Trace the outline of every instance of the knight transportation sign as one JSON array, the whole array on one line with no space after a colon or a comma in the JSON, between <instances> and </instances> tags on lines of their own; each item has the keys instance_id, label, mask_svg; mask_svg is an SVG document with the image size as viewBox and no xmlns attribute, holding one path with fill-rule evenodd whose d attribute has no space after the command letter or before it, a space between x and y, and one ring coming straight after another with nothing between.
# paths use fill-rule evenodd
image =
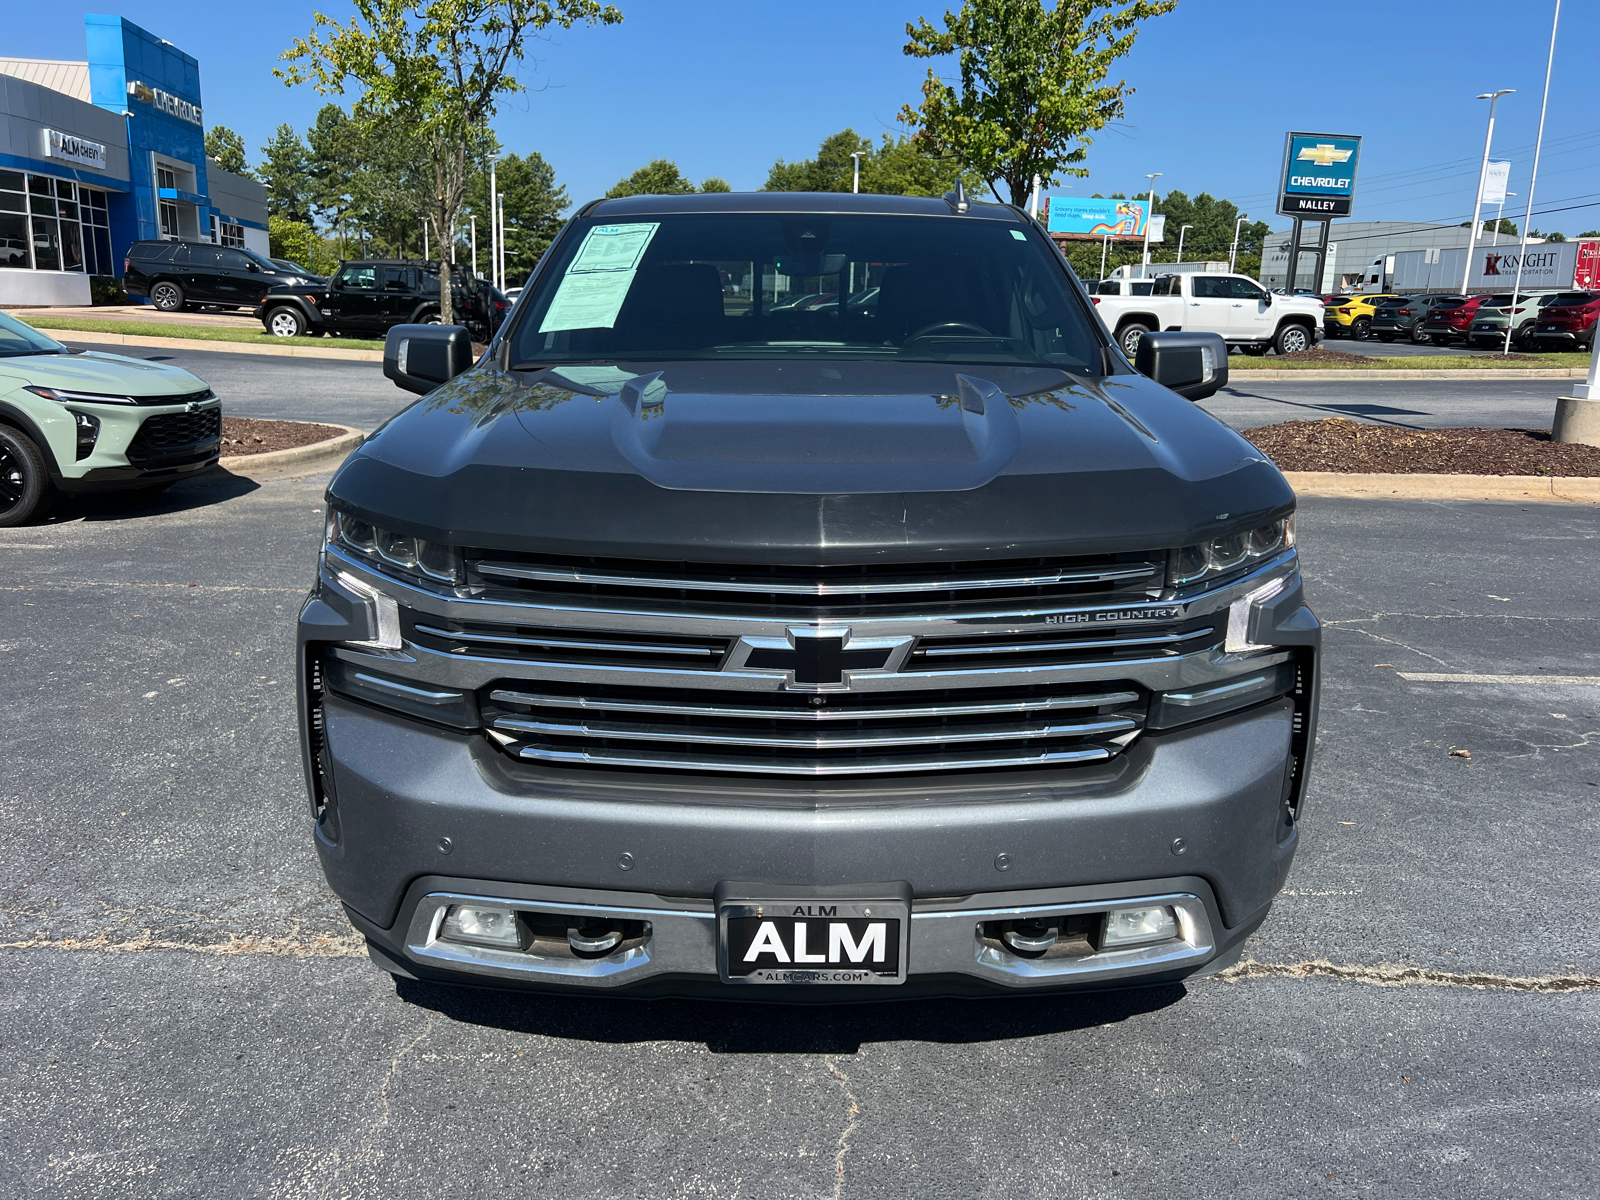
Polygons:
<instances>
[{"instance_id":1,"label":"knight transportation sign","mask_svg":"<svg viewBox=\"0 0 1600 1200\"><path fill-rule=\"evenodd\" d=\"M1361 140L1360 136L1300 133L1289 133L1286 138L1278 211L1282 215L1321 220L1348 216L1351 212Z\"/></svg>"}]
</instances>

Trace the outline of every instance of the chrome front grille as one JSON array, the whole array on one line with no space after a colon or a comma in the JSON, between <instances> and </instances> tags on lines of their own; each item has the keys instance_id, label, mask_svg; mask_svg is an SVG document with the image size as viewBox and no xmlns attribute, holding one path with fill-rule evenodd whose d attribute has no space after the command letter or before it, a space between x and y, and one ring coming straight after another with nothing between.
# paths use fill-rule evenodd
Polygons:
<instances>
[{"instance_id":1,"label":"chrome front grille","mask_svg":"<svg viewBox=\"0 0 1600 1200\"><path fill-rule=\"evenodd\" d=\"M528 761L552 764L826 777L1074 764L1106 761L1143 728L1149 695L1135 685L1053 686L863 694L734 693L710 690L531 684L520 681L491 687L479 698L485 724L509 754Z\"/></svg>"},{"instance_id":2,"label":"chrome front grille","mask_svg":"<svg viewBox=\"0 0 1600 1200\"><path fill-rule=\"evenodd\" d=\"M878 611L893 608L941 611L966 605L1019 601L1142 598L1158 594L1165 582L1166 555L1117 555L924 564L883 564L833 567L787 567L517 555L501 551L467 551L467 566L471 582L492 592L515 591L524 602L615 601L682 604L698 611L726 611L731 608L787 609L799 614Z\"/></svg>"},{"instance_id":3,"label":"chrome front grille","mask_svg":"<svg viewBox=\"0 0 1600 1200\"><path fill-rule=\"evenodd\" d=\"M905 671L939 671L1076 664L1099 661L1111 665L1124 656L1147 658L1180 655L1214 643L1220 636L1213 620L1182 625L1149 627L1129 626L1089 629L1055 628L1043 633L1007 634L921 638L907 660Z\"/></svg>"},{"instance_id":4,"label":"chrome front grille","mask_svg":"<svg viewBox=\"0 0 1600 1200\"><path fill-rule=\"evenodd\" d=\"M625 631L579 630L563 627L433 619L414 617L408 623L408 635L418 646L452 655L565 664L712 670L723 660L731 640L727 638L680 636Z\"/></svg>"}]
</instances>

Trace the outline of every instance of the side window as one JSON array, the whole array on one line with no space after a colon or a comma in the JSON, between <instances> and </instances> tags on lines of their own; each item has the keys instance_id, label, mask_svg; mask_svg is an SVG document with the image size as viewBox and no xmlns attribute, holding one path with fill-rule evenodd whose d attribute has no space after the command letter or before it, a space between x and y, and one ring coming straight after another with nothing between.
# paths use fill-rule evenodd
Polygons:
<instances>
[{"instance_id":1,"label":"side window","mask_svg":"<svg viewBox=\"0 0 1600 1200\"><path fill-rule=\"evenodd\" d=\"M1228 279L1204 275L1195 275L1192 279L1192 294L1194 298L1228 298Z\"/></svg>"},{"instance_id":2,"label":"side window","mask_svg":"<svg viewBox=\"0 0 1600 1200\"><path fill-rule=\"evenodd\" d=\"M190 256L190 247L186 244L176 242L169 261L174 265L181 266L190 264L193 260ZM203 266L204 259L199 259Z\"/></svg>"},{"instance_id":3,"label":"side window","mask_svg":"<svg viewBox=\"0 0 1600 1200\"><path fill-rule=\"evenodd\" d=\"M409 268L397 267L385 267L383 271L383 290L388 291L409 291L412 273Z\"/></svg>"},{"instance_id":4,"label":"side window","mask_svg":"<svg viewBox=\"0 0 1600 1200\"><path fill-rule=\"evenodd\" d=\"M343 269L338 277L339 286L345 289L356 290L376 290L377 267L370 266L350 266Z\"/></svg>"},{"instance_id":5,"label":"side window","mask_svg":"<svg viewBox=\"0 0 1600 1200\"><path fill-rule=\"evenodd\" d=\"M1154 281L1133 281L1130 286L1130 294L1137 296L1148 296L1152 294L1154 285Z\"/></svg>"},{"instance_id":6,"label":"side window","mask_svg":"<svg viewBox=\"0 0 1600 1200\"><path fill-rule=\"evenodd\" d=\"M1258 301L1264 297L1265 293L1262 288L1248 280L1240 278L1233 278L1228 280L1233 298L1252 301Z\"/></svg>"},{"instance_id":7,"label":"side window","mask_svg":"<svg viewBox=\"0 0 1600 1200\"><path fill-rule=\"evenodd\" d=\"M1097 294L1104 295L1120 295L1120 280L1107 279L1100 282L1097 288Z\"/></svg>"},{"instance_id":8,"label":"side window","mask_svg":"<svg viewBox=\"0 0 1600 1200\"><path fill-rule=\"evenodd\" d=\"M223 248L215 251L219 265L231 270L248 271L251 265L250 260L243 254L235 250Z\"/></svg>"}]
</instances>

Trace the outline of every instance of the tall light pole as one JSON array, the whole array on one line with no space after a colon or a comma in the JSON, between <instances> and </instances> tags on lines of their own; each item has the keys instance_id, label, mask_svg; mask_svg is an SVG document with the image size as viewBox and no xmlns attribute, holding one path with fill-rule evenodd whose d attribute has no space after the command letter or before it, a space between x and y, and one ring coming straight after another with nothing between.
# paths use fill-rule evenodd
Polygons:
<instances>
[{"instance_id":1,"label":"tall light pole","mask_svg":"<svg viewBox=\"0 0 1600 1200\"><path fill-rule=\"evenodd\" d=\"M490 221L490 245L489 249L491 286L500 287L500 281L498 277L498 223L494 216L497 211L496 194L496 169L497 155L491 155L489 160L490 170L489 193Z\"/></svg>"},{"instance_id":2,"label":"tall light pole","mask_svg":"<svg viewBox=\"0 0 1600 1200\"><path fill-rule=\"evenodd\" d=\"M1185 224L1180 227L1176 262L1181 264L1185 231L1193 226L1190 224Z\"/></svg>"},{"instance_id":3,"label":"tall light pole","mask_svg":"<svg viewBox=\"0 0 1600 1200\"><path fill-rule=\"evenodd\" d=\"M1479 226L1479 214L1488 166L1495 120L1495 113L1498 101L1502 96L1514 93L1515 89L1504 89L1491 93L1479 94L1476 99L1490 99L1490 107L1484 149L1473 209L1471 215L1469 241L1464 263L1461 290L1462 295L1467 294L1473 255L1475 251Z\"/></svg>"},{"instance_id":4,"label":"tall light pole","mask_svg":"<svg viewBox=\"0 0 1600 1200\"><path fill-rule=\"evenodd\" d=\"M498 271L501 282L498 286L502 292L506 289L506 238L504 204L504 195L500 194L498 198L498 210L496 216L498 231L498 242L499 252Z\"/></svg>"},{"instance_id":5,"label":"tall light pole","mask_svg":"<svg viewBox=\"0 0 1600 1200\"><path fill-rule=\"evenodd\" d=\"M1517 273L1510 312L1514 314L1517 310L1534 200L1538 169L1542 150L1542 143L1559 21L1560 0L1556 0L1552 25L1552 31L1534 156L1531 171L1525 218L1523 224L1519 248ZM1503 349L1503 353L1509 354L1513 322L1508 319Z\"/></svg>"},{"instance_id":6,"label":"tall light pole","mask_svg":"<svg viewBox=\"0 0 1600 1200\"><path fill-rule=\"evenodd\" d=\"M478 256L476 238L476 214L470 216L470 227L472 262L473 276L475 280L479 277L478 268Z\"/></svg>"},{"instance_id":7,"label":"tall light pole","mask_svg":"<svg viewBox=\"0 0 1600 1200\"><path fill-rule=\"evenodd\" d=\"M852 194L859 194L860 170L860 162L863 152L859 150L849 154L853 161L853 175Z\"/></svg>"},{"instance_id":8,"label":"tall light pole","mask_svg":"<svg viewBox=\"0 0 1600 1200\"><path fill-rule=\"evenodd\" d=\"M1240 228L1247 218L1247 214L1241 214L1236 221L1232 243L1230 248L1229 269L1230 274L1234 272L1239 239Z\"/></svg>"},{"instance_id":9,"label":"tall light pole","mask_svg":"<svg viewBox=\"0 0 1600 1200\"><path fill-rule=\"evenodd\" d=\"M1147 173L1145 177L1150 181L1150 185L1145 220L1143 250L1140 279L1145 278L1150 259L1149 245L1150 241L1150 224L1153 216L1154 194L1154 179L1161 177L1162 173Z\"/></svg>"}]
</instances>

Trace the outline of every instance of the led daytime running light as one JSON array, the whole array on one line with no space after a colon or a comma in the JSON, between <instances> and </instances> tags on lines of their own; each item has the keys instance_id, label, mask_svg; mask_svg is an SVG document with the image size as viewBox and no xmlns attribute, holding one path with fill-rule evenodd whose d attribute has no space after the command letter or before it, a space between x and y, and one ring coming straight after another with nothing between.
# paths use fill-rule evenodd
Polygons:
<instances>
[{"instance_id":1,"label":"led daytime running light","mask_svg":"<svg viewBox=\"0 0 1600 1200\"><path fill-rule=\"evenodd\" d=\"M453 585L460 584L462 576L456 551L450 546L407 535L390 532L344 512L332 510L328 525L328 541L342 549L369 560L378 568L410 575L418 575L433 581Z\"/></svg>"},{"instance_id":2,"label":"led daytime running light","mask_svg":"<svg viewBox=\"0 0 1600 1200\"><path fill-rule=\"evenodd\" d=\"M1290 516L1252 530L1229 533L1203 543L1183 547L1173 552L1170 581L1173 586L1181 587L1229 574L1241 568L1278 554L1295 545L1294 516Z\"/></svg>"}]
</instances>

